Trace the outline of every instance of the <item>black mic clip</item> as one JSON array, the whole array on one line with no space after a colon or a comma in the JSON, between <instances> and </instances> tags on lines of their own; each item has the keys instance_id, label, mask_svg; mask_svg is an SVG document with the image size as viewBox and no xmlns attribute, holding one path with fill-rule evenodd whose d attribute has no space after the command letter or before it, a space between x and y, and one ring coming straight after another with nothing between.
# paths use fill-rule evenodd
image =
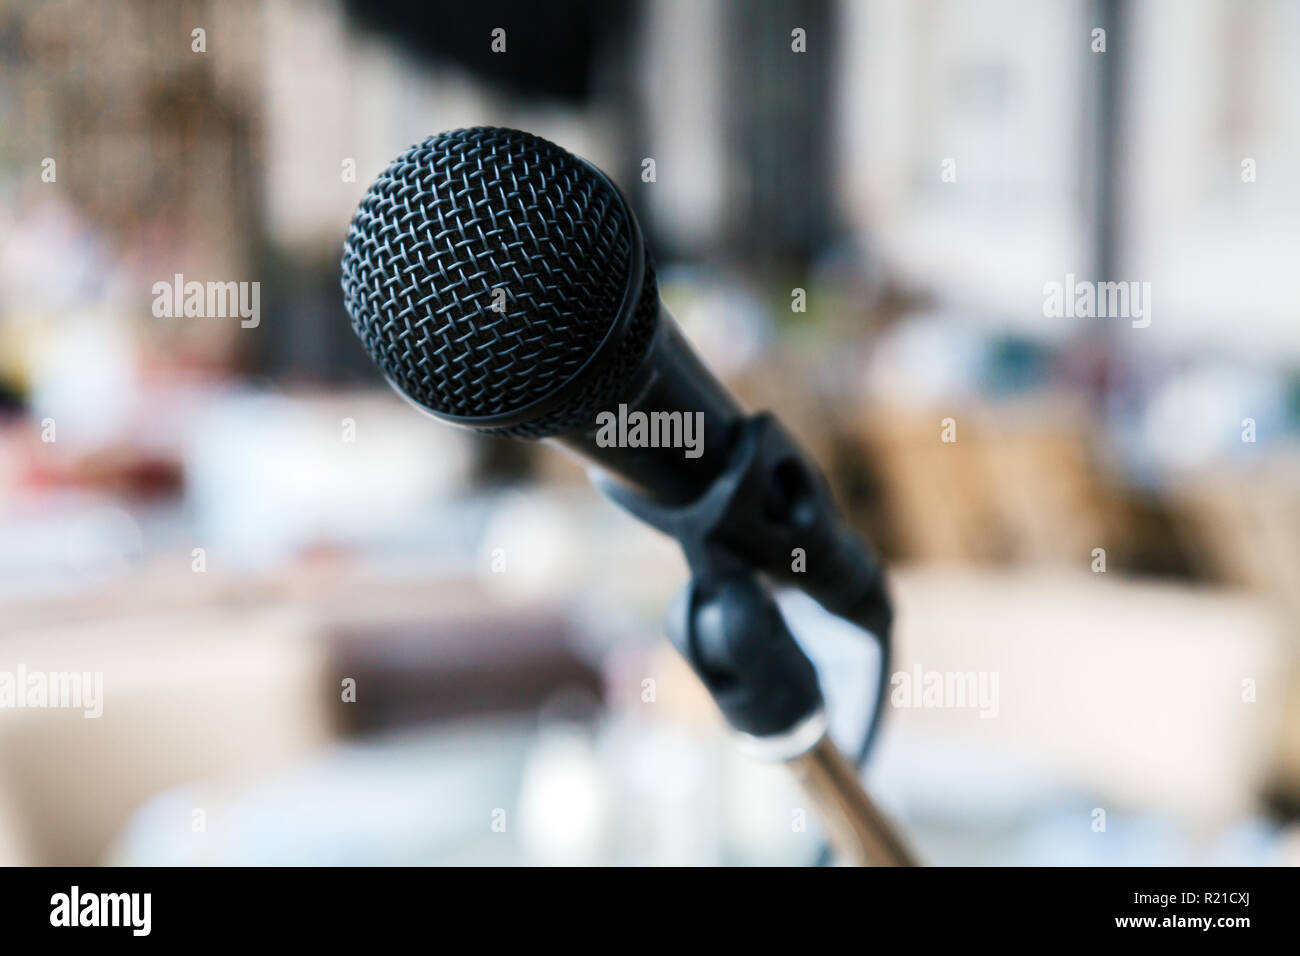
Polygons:
<instances>
[{"instance_id":1,"label":"black mic clip","mask_svg":"<svg viewBox=\"0 0 1300 956\"><path fill-rule=\"evenodd\" d=\"M691 579L669 621L669 636L708 688L732 727L759 739L780 736L821 715L823 700L814 667L789 631L773 599L756 577L760 574L777 583L799 587L829 611L872 632L882 649L882 673L887 671L889 630L893 613L879 562L864 541L845 524L834 504L825 479L774 417L764 412L744 419L727 465L696 500L677 507L655 502L599 471L592 480L605 496L639 519L679 541L691 570Z\"/></svg>"}]
</instances>

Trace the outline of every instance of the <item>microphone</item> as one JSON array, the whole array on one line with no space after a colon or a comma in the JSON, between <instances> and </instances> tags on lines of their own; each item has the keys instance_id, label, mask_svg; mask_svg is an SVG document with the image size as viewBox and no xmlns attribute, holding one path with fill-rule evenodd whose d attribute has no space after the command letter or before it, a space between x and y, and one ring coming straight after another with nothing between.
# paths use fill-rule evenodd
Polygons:
<instances>
[{"instance_id":1,"label":"microphone","mask_svg":"<svg viewBox=\"0 0 1300 956\"><path fill-rule=\"evenodd\" d=\"M679 541L692 575L669 617L667 631L733 728L793 765L843 847L860 861L908 865L912 858L863 791L855 770L828 736L818 675L756 574L800 587L827 610L873 632L880 649L875 705L858 751L859 765L870 749L888 697L891 607L876 557L838 515L822 474L770 414L749 415L700 361L660 302L653 264L628 202L604 173L551 142L522 131L482 127L444 132L406 150L381 174L358 206L344 244L341 285L353 328L391 385L417 407L445 421L504 437L553 440L594 462L604 474L592 480L614 502Z\"/></svg>"},{"instance_id":2,"label":"microphone","mask_svg":"<svg viewBox=\"0 0 1300 956\"><path fill-rule=\"evenodd\" d=\"M599 169L543 138L513 129L479 127L443 132L411 147L395 159L369 189L355 213L344 245L341 285L353 329L390 384L414 405L442 420L496 436L554 440L598 465L622 485L602 484L606 495L669 534L680 530L681 514L698 504L731 468L727 519L710 530L710 544L726 547L742 564L801 587L828 609L880 633L890 619L876 558L838 516L821 473L770 415L751 416L705 367L660 302L652 260L626 198ZM623 424L640 413L649 424L634 443Z\"/></svg>"},{"instance_id":3,"label":"microphone","mask_svg":"<svg viewBox=\"0 0 1300 956\"><path fill-rule=\"evenodd\" d=\"M654 269L637 223L621 193L599 170L545 139L516 129L476 128L444 132L406 150L375 182L356 211L344 246L342 277L345 306L366 349L394 387L419 407L446 421L500 436L531 439L554 437L658 502L680 504L697 496L720 471L742 413L737 403L704 367L660 304ZM700 453L691 458L669 441L638 448L598 441L598 414L617 413L621 404L683 434L688 426L702 425Z\"/></svg>"}]
</instances>

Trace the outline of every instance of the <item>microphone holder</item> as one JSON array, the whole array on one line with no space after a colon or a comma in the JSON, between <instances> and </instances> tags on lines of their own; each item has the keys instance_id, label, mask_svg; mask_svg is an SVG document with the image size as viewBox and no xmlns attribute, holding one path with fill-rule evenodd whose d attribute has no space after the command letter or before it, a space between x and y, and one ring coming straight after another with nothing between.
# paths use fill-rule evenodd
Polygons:
<instances>
[{"instance_id":1,"label":"microphone holder","mask_svg":"<svg viewBox=\"0 0 1300 956\"><path fill-rule=\"evenodd\" d=\"M838 516L826 482L772 415L761 413L741 421L728 464L697 499L679 507L654 501L600 471L592 476L598 489L621 507L679 542L692 574L668 615L667 636L695 671L748 751L762 758L782 760L789 766L818 807L834 848L859 865L915 865L912 855L862 787L857 766L845 757L828 734L823 699L815 668L789 630L777 604L760 576L799 586L831 612L871 631L881 644L881 672L873 728L878 725L886 696L892 611L879 564L867 546Z\"/></svg>"}]
</instances>

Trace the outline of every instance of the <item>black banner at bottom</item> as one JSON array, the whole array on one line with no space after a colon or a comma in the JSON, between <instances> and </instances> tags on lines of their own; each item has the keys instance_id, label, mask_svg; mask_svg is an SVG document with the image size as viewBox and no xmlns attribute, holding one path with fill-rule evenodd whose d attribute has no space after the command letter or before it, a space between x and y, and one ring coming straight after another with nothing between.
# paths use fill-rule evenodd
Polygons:
<instances>
[{"instance_id":1,"label":"black banner at bottom","mask_svg":"<svg viewBox=\"0 0 1300 956\"><path fill-rule=\"evenodd\" d=\"M1195 938L1231 945L1296 929L1295 871L1280 869L1123 869L707 870L629 869L615 871L502 869L135 869L37 868L0 870L0 906L6 942L35 941L74 935L83 943L112 939L220 942L402 942L418 927L423 940L497 941L511 929L531 935L557 932L556 943L580 930L624 922L628 930L660 936L680 925L684 940L719 931L731 937L805 919L817 939L823 930L858 933L866 945L886 929L908 933L910 924L925 942L1111 938L1182 944Z\"/></svg>"}]
</instances>

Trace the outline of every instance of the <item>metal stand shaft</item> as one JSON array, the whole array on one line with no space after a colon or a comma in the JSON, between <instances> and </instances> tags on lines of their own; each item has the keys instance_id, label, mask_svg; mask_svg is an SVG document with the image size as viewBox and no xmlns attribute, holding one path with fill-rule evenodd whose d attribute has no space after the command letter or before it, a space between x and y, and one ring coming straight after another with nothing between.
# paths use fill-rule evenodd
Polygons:
<instances>
[{"instance_id":1,"label":"metal stand shaft","mask_svg":"<svg viewBox=\"0 0 1300 956\"><path fill-rule=\"evenodd\" d=\"M824 733L814 746L786 762L816 805L833 847L859 866L915 866L916 861L891 824L871 799L861 784L856 769L828 736Z\"/></svg>"}]
</instances>

